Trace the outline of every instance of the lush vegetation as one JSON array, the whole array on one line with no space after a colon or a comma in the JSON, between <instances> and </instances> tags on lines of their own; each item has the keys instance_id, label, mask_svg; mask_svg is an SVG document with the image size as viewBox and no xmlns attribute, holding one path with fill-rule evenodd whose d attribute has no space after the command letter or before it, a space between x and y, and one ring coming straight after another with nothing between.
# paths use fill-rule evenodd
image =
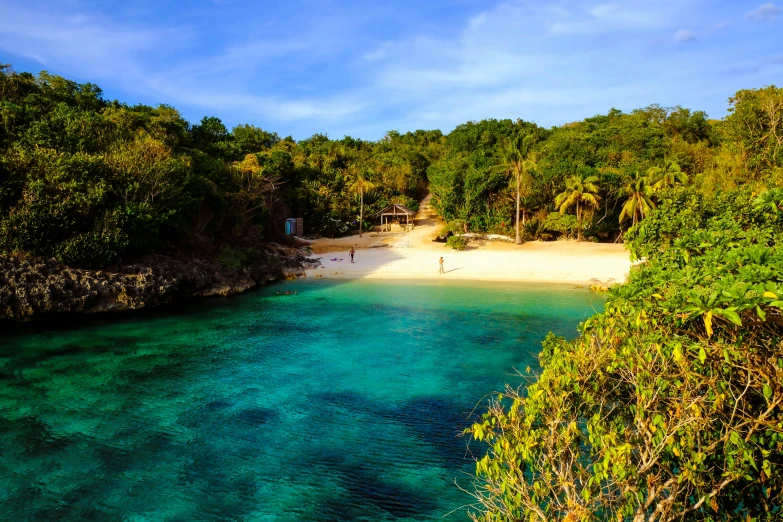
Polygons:
<instances>
[{"instance_id":1,"label":"lush vegetation","mask_svg":"<svg viewBox=\"0 0 783 522\"><path fill-rule=\"evenodd\" d=\"M662 191L674 185L687 184L704 193L713 193L755 183L782 183L781 150L783 143L781 89L769 87L763 89L739 91L730 101L730 115L722 121L709 120L705 113L679 107L665 108L653 105L627 114L613 109L607 114L546 130L521 120L490 120L460 125L447 136L443 155L428 171L433 204L445 219L465 221L468 231L512 234L517 196L520 195L519 213L523 239L577 238L581 236L611 241L651 212L660 201Z\"/></svg>"},{"instance_id":2,"label":"lush vegetation","mask_svg":"<svg viewBox=\"0 0 783 522\"><path fill-rule=\"evenodd\" d=\"M579 339L546 338L541 356L542 372L529 386L500 395L470 433L488 444L488 454L478 462L477 518L488 521L543 520L767 520L783 518L783 253L779 244L783 230L783 90L772 87L738 92L730 101L730 115L719 122L687 109L652 106L627 114L617 111L548 130L520 120L489 120L461 125L445 137L440 131L391 132L378 142L316 135L299 143L247 124L229 130L214 116L190 125L173 107L130 106L103 98L100 88L49 75L16 74L0 66L0 251L52 256L75 266L102 266L156 249L194 249L212 252L229 264L241 264L243 248L280 234L284 217L304 217L310 234L340 235L367 225L362 218L393 202L413 207L428 188L450 234L484 231L512 235L518 219L519 239L594 238L611 241L623 236L633 255L643 260L627 284L611 289L605 311L582 324ZM465 249L465 238L451 237L448 245Z\"/></svg>"},{"instance_id":3,"label":"lush vegetation","mask_svg":"<svg viewBox=\"0 0 783 522\"><path fill-rule=\"evenodd\" d=\"M452 231L512 234L519 219L518 240L569 238L615 241L620 233L651 213L668 187L685 184L707 194L759 182L781 181L780 90L773 87L739 92L730 100L732 115L721 121L708 120L705 113L653 106L626 114L613 110L606 114L548 130L520 120L488 120L460 125L445 137L440 131L390 132L378 142L316 135L298 142L250 125L240 125L229 131L217 117L206 117L193 126L171 107L130 106L103 98L101 90L93 84L79 84L44 72L36 77L1 66L0 83L0 251L18 251L53 257L74 265L99 266L155 249L186 248L205 250L240 247L280 235L285 217L303 217L309 235L343 235L370 226L366 218L390 203L402 203L413 209L427 188L433 192L433 205L448 222Z\"/></svg>"},{"instance_id":4,"label":"lush vegetation","mask_svg":"<svg viewBox=\"0 0 783 522\"><path fill-rule=\"evenodd\" d=\"M320 134L298 143L250 125L239 125L229 132L219 119L210 116L191 126L173 107L130 106L103 98L101 90L93 84L80 84L47 74L14 73L5 65L0 70L0 252L20 252L54 257L74 266L102 266L156 249L183 248L202 251L248 247L263 238L274 238L281 233L285 217L303 217L310 234L341 234L358 229L359 218L396 201L414 208L426 185L426 170L440 151L441 132L390 133L377 143L353 139L332 140Z\"/></svg>"},{"instance_id":5,"label":"lush vegetation","mask_svg":"<svg viewBox=\"0 0 783 522\"><path fill-rule=\"evenodd\" d=\"M488 445L487 454L477 462L478 482L474 518L485 521L552 520L716 521L721 520L780 520L783 515L783 246L783 201L780 121L783 114L783 90L769 88L736 93L732 114L720 123L709 124L717 133L710 144L699 140L668 143L660 152L671 162L644 170L644 163L616 179L618 199L618 221L627 218L635 224L624 235L632 256L645 261L633 270L628 283L611 289L605 310L582 324L580 337L572 341L550 335L543 344L540 375L523 388L511 388L491 401L488 411L468 432ZM606 173L590 171L580 183L571 178L557 200L562 207L574 192L595 193ZM671 151L676 143L686 150L702 150L705 161L688 163Z\"/></svg>"}]
</instances>

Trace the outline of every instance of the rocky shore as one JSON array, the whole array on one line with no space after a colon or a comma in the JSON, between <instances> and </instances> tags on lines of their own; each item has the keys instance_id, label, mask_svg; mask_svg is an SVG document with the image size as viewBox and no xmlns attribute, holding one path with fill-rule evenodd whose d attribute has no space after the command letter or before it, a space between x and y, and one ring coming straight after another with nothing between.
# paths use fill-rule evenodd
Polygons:
<instances>
[{"instance_id":1,"label":"rocky shore","mask_svg":"<svg viewBox=\"0 0 783 522\"><path fill-rule=\"evenodd\" d=\"M301 250L268 243L256 256L239 266L229 266L216 260L184 255L176 257L163 255L146 256L133 263L109 267L103 271L71 268L53 259L7 256L0 256L0 319L25 320L54 314L111 312L132 310L161 305L176 299L201 296L224 296L240 293L278 279L302 276L306 268L311 268L313 263Z\"/></svg>"}]
</instances>

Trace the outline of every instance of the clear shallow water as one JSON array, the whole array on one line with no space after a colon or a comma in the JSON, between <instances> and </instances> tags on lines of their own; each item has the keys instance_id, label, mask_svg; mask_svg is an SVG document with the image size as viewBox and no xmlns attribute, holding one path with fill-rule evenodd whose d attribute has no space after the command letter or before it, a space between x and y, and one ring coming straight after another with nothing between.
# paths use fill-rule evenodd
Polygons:
<instances>
[{"instance_id":1,"label":"clear shallow water","mask_svg":"<svg viewBox=\"0 0 783 522\"><path fill-rule=\"evenodd\" d=\"M227 300L203 301L180 310L119 318L66 329L0 335L0 520L239 520L256 521L323 520L434 520L471 501L453 482L468 488L474 468L465 438L457 437L479 399L509 382L518 383L512 369L535 365L541 341L548 331L574 337L577 324L603 304L589 292L565 286L352 281L296 281ZM463 510L449 516L449 520L467 520Z\"/></svg>"}]
</instances>

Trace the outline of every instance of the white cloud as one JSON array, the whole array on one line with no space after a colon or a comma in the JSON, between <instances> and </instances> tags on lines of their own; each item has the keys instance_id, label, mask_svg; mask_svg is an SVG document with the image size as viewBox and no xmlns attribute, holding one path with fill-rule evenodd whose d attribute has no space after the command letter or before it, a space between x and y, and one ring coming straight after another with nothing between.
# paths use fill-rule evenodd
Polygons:
<instances>
[{"instance_id":1,"label":"white cloud","mask_svg":"<svg viewBox=\"0 0 783 522\"><path fill-rule=\"evenodd\" d=\"M445 131L462 122L492 117L532 119L544 124L577 120L615 106L626 109L652 102L666 103L667 86L683 86L680 70L694 65L691 53L673 53L670 44L695 41L696 31L678 27L691 27L703 0L554 0L545 2L506 0L442 27L410 24L420 29L397 36L368 32L357 42L344 26L354 18L368 15L334 9L328 20L316 13L298 16L294 26L276 18L232 21L232 35L208 39L212 46L206 50L195 27L145 28L104 17L5 8L0 0L0 51L31 56L64 74L101 82L109 80L123 93L140 94L149 101L170 103L188 113L215 114L230 122L250 122L286 133L328 131L333 134L362 132L361 137L379 138L388 129L440 128ZM707 19L696 30L707 46L715 19ZM717 69L712 61L704 69ZM674 103L686 103L680 96Z\"/></svg>"},{"instance_id":2,"label":"white cloud","mask_svg":"<svg viewBox=\"0 0 783 522\"><path fill-rule=\"evenodd\" d=\"M751 20L759 22L775 22L781 12L781 9L771 2L761 5L756 9L746 13L746 17Z\"/></svg>"},{"instance_id":3,"label":"white cloud","mask_svg":"<svg viewBox=\"0 0 783 522\"><path fill-rule=\"evenodd\" d=\"M374 50L364 54L363 57L365 61L372 62L381 60L387 56L388 51L392 43L386 42Z\"/></svg>"},{"instance_id":4,"label":"white cloud","mask_svg":"<svg viewBox=\"0 0 783 522\"><path fill-rule=\"evenodd\" d=\"M189 36L186 31L168 30L156 30L119 26L101 18L82 15L61 16L39 10L35 11L9 5L0 5L0 48L9 53L32 58L48 68L67 62L71 69L83 74L98 71L104 75L132 75L137 71L136 58L143 53L164 50L176 33L177 41L186 40Z\"/></svg>"},{"instance_id":5,"label":"white cloud","mask_svg":"<svg viewBox=\"0 0 783 522\"><path fill-rule=\"evenodd\" d=\"M695 42L697 39L696 34L691 30L683 29L676 32L674 38L675 43L680 44L691 42Z\"/></svg>"}]
</instances>

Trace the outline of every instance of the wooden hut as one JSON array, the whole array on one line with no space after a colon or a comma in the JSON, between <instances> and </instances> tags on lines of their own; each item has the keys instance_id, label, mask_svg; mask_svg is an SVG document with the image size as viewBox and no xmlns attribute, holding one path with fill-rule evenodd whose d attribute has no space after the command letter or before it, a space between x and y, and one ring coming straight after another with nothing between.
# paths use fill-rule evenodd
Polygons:
<instances>
[{"instance_id":1,"label":"wooden hut","mask_svg":"<svg viewBox=\"0 0 783 522\"><path fill-rule=\"evenodd\" d=\"M402 218L405 217L405 229L407 230L413 227L414 223L415 212L399 204L393 204L378 212L371 217L376 218L380 217L381 231L391 231L391 221L400 220L400 224L402 224Z\"/></svg>"}]
</instances>

